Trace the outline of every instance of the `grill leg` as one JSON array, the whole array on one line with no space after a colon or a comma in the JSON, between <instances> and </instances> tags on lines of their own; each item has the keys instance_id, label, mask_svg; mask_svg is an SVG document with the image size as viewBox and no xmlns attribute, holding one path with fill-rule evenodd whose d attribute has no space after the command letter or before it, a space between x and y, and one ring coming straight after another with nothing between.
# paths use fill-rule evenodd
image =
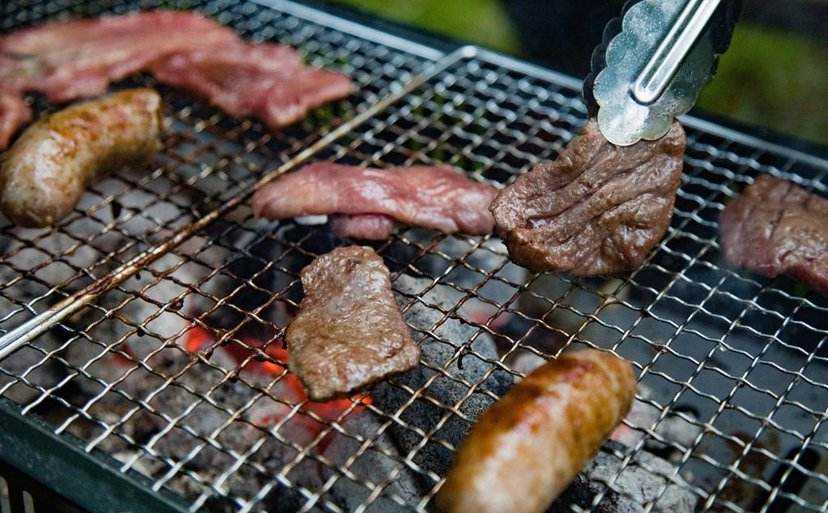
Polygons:
<instances>
[{"instance_id":1,"label":"grill leg","mask_svg":"<svg viewBox=\"0 0 828 513\"><path fill-rule=\"evenodd\" d=\"M4 475L8 488L8 494L10 509L11 513L24 513L22 512L31 513L26 511L23 498L23 494L25 489L25 483L11 474Z\"/></svg>"},{"instance_id":2,"label":"grill leg","mask_svg":"<svg viewBox=\"0 0 828 513\"><path fill-rule=\"evenodd\" d=\"M55 493L27 475L0 461L0 477L6 484L5 491L0 480L0 492L7 492L7 497L4 493L0 494L0 513L86 513L65 498Z\"/></svg>"}]
</instances>

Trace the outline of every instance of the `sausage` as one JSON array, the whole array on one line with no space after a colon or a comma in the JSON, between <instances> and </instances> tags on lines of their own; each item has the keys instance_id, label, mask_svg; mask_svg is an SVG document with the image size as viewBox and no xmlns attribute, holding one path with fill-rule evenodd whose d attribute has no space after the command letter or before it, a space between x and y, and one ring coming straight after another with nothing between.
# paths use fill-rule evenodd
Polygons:
<instances>
[{"instance_id":1,"label":"sausage","mask_svg":"<svg viewBox=\"0 0 828 513\"><path fill-rule=\"evenodd\" d=\"M609 353L593 350L583 350L564 355L543 365L520 382L483 414L459 449L454 463L435 499L439 510L446 513L543 513L597 452L601 445L629 411L634 397L636 380L630 363Z\"/></svg>"},{"instance_id":2,"label":"sausage","mask_svg":"<svg viewBox=\"0 0 828 513\"><path fill-rule=\"evenodd\" d=\"M27 227L43 227L52 225L70 212L77 203L89 183L125 165L147 163L159 149L162 124L162 104L160 96L154 90L141 88L122 91L97 99L73 105L40 120L27 128L5 155L0 166L0 210L15 223Z\"/></svg>"}]
</instances>

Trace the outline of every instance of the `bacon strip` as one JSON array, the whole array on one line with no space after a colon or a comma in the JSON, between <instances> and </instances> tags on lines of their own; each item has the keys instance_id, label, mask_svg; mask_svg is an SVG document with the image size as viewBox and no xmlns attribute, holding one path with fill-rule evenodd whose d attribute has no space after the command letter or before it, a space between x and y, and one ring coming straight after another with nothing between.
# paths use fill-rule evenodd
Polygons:
<instances>
[{"instance_id":1,"label":"bacon strip","mask_svg":"<svg viewBox=\"0 0 828 513\"><path fill-rule=\"evenodd\" d=\"M495 223L487 208L497 192L493 187L476 182L448 166L418 166L383 169L364 168L323 162L306 166L296 172L285 175L256 192L251 205L256 216L272 219L281 219L312 215L346 214L352 216L361 216L367 214L380 214L408 224L434 229L447 233L461 232L473 235L490 234Z\"/></svg>"}]
</instances>

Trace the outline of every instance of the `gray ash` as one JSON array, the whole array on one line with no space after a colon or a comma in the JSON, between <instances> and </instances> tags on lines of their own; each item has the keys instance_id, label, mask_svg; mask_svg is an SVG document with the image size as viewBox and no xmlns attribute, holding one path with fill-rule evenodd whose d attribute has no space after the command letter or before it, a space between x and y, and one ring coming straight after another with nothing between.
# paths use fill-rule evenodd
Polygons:
<instances>
[{"instance_id":1,"label":"gray ash","mask_svg":"<svg viewBox=\"0 0 828 513\"><path fill-rule=\"evenodd\" d=\"M402 454L416 453L412 459L425 471L444 476L454 456L447 447L456 447L465 436L475 419L512 385L514 377L493 364L499 358L494 342L486 335L480 335L475 327L456 319L449 318L439 324L442 316L438 310L425 305L444 307L451 304L455 291L439 284L412 304L405 314L406 321L414 330L414 338L421 347L423 364L408 372L376 387L373 394L378 408L388 412L396 412L409 402L410 394L405 388L418 390L428 384L421 396L404 408L399 419L409 427L392 424L391 431L399 446ZM403 275L395 282L395 290L416 295L430 282ZM424 440L423 434L431 435L428 441ZM438 338L423 334L433 332ZM452 411L457 410L463 417ZM432 331L436 323L440 325Z\"/></svg>"},{"instance_id":2,"label":"gray ash","mask_svg":"<svg viewBox=\"0 0 828 513\"><path fill-rule=\"evenodd\" d=\"M695 511L697 499L682 478L676 474L676 468L672 464L645 451L639 451L633 454L629 463L625 467L623 456L630 452L624 445L610 441L605 446L605 451L600 452L587 467L582 474L588 476L591 488L603 493L615 503L615 511L624 512L644 512L648 506L652 505L652 511L668 513L690 513Z\"/></svg>"},{"instance_id":3,"label":"gray ash","mask_svg":"<svg viewBox=\"0 0 828 513\"><path fill-rule=\"evenodd\" d=\"M520 311L516 284L525 281L525 270L510 264L500 243L491 240L476 249L468 239L449 237L439 241L439 253L467 263L453 266L451 259L421 254L417 244L429 244L430 235L417 229L403 232L408 242L394 242L382 253L397 277L393 285L415 340L422 348L421 366L372 387L373 405L346 416L335 428L294 407L301 401L290 378L238 368L243 360L259 366L276 360L259 358L239 344L280 346L277 337L303 293L297 285L298 272L317 254L326 252L337 243L328 231L288 223L270 228L241 229L215 224L214 232L193 238L145 272L100 299L100 309L91 309L35 341L40 349L25 347L0 364L12 376L26 375L33 385L48 389L72 377L52 394L75 409L57 408L61 401L44 401L39 408L60 423L73 416L67 430L89 444L116 457L121 463L193 501L201 498L207 511L234 512L255 500L252 511L352 511L369 501L365 511L376 513L408 511L430 492L449 468L457 448L479 415L514 384L516 377L497 363L514 340L521 339L532 325L510 312L498 313L494 305L512 304ZM646 470L627 468L613 486L601 483L621 471L616 457L602 453L555 504L551 511L589 510L599 494L603 497L593 511L641 511L639 500L647 500L675 467L655 457ZM187 345L195 316L210 328L203 333L213 337L233 330L233 340L195 355ZM41 394L35 388L18 384L4 393L24 405ZM671 487L654 510L665 504L682 513L688 500ZM527 371L535 364L530 352L513 352L514 362L525 356ZM215 308L211 297L227 299L221 308ZM157 278L164 269L175 269L167 278ZM553 339L538 342L539 347L557 344ZM188 293L184 284L200 290L200 294ZM301 251L290 250L290 241L299 244ZM30 298L42 293L39 289L26 292ZM255 322L246 312L260 311ZM412 390L423 390L412 400Z\"/></svg>"}]
</instances>

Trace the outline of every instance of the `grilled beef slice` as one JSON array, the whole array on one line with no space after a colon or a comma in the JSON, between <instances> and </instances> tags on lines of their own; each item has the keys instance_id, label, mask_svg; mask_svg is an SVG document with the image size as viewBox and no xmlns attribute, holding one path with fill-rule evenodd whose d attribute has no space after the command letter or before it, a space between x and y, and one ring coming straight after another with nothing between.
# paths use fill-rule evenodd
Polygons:
<instances>
[{"instance_id":1,"label":"grilled beef slice","mask_svg":"<svg viewBox=\"0 0 828 513\"><path fill-rule=\"evenodd\" d=\"M721 217L720 226L724 256L733 265L745 268L770 278L785 274L800 280L821 293L828 294L828 200L784 180L768 176L761 176L727 205Z\"/></svg>"},{"instance_id":2,"label":"grilled beef slice","mask_svg":"<svg viewBox=\"0 0 828 513\"><path fill-rule=\"evenodd\" d=\"M489 206L497 191L492 186L475 181L461 171L445 165L431 166L412 166L381 169L342 165L330 162L318 162L307 165L295 172L284 175L256 192L252 200L252 209L256 216L273 220L312 215L340 215L331 227L341 236L379 240L390 236L394 220L413 225L449 233L461 232L471 235L485 235L492 232L494 225Z\"/></svg>"},{"instance_id":3,"label":"grilled beef slice","mask_svg":"<svg viewBox=\"0 0 828 513\"><path fill-rule=\"evenodd\" d=\"M683 128L676 122L665 136L656 141L642 141L630 147L615 146L604 138L594 120L590 120L581 134L566 147L555 161L540 164L502 191L491 205L498 233L504 240L514 261L536 271L558 271L580 276L606 275L630 270L640 266L648 252L660 241L669 225L680 180L685 143Z\"/></svg>"},{"instance_id":4,"label":"grilled beef slice","mask_svg":"<svg viewBox=\"0 0 828 513\"><path fill-rule=\"evenodd\" d=\"M357 246L339 247L319 257L301 271L301 280L305 293L298 314L288 328L286 338L290 354L289 361L290 370L298 375L315 401L324 400L381 379L388 374L404 371L417 364L420 353L419 348L413 341L391 290L390 274L383 261L371 248Z\"/></svg>"}]
</instances>

